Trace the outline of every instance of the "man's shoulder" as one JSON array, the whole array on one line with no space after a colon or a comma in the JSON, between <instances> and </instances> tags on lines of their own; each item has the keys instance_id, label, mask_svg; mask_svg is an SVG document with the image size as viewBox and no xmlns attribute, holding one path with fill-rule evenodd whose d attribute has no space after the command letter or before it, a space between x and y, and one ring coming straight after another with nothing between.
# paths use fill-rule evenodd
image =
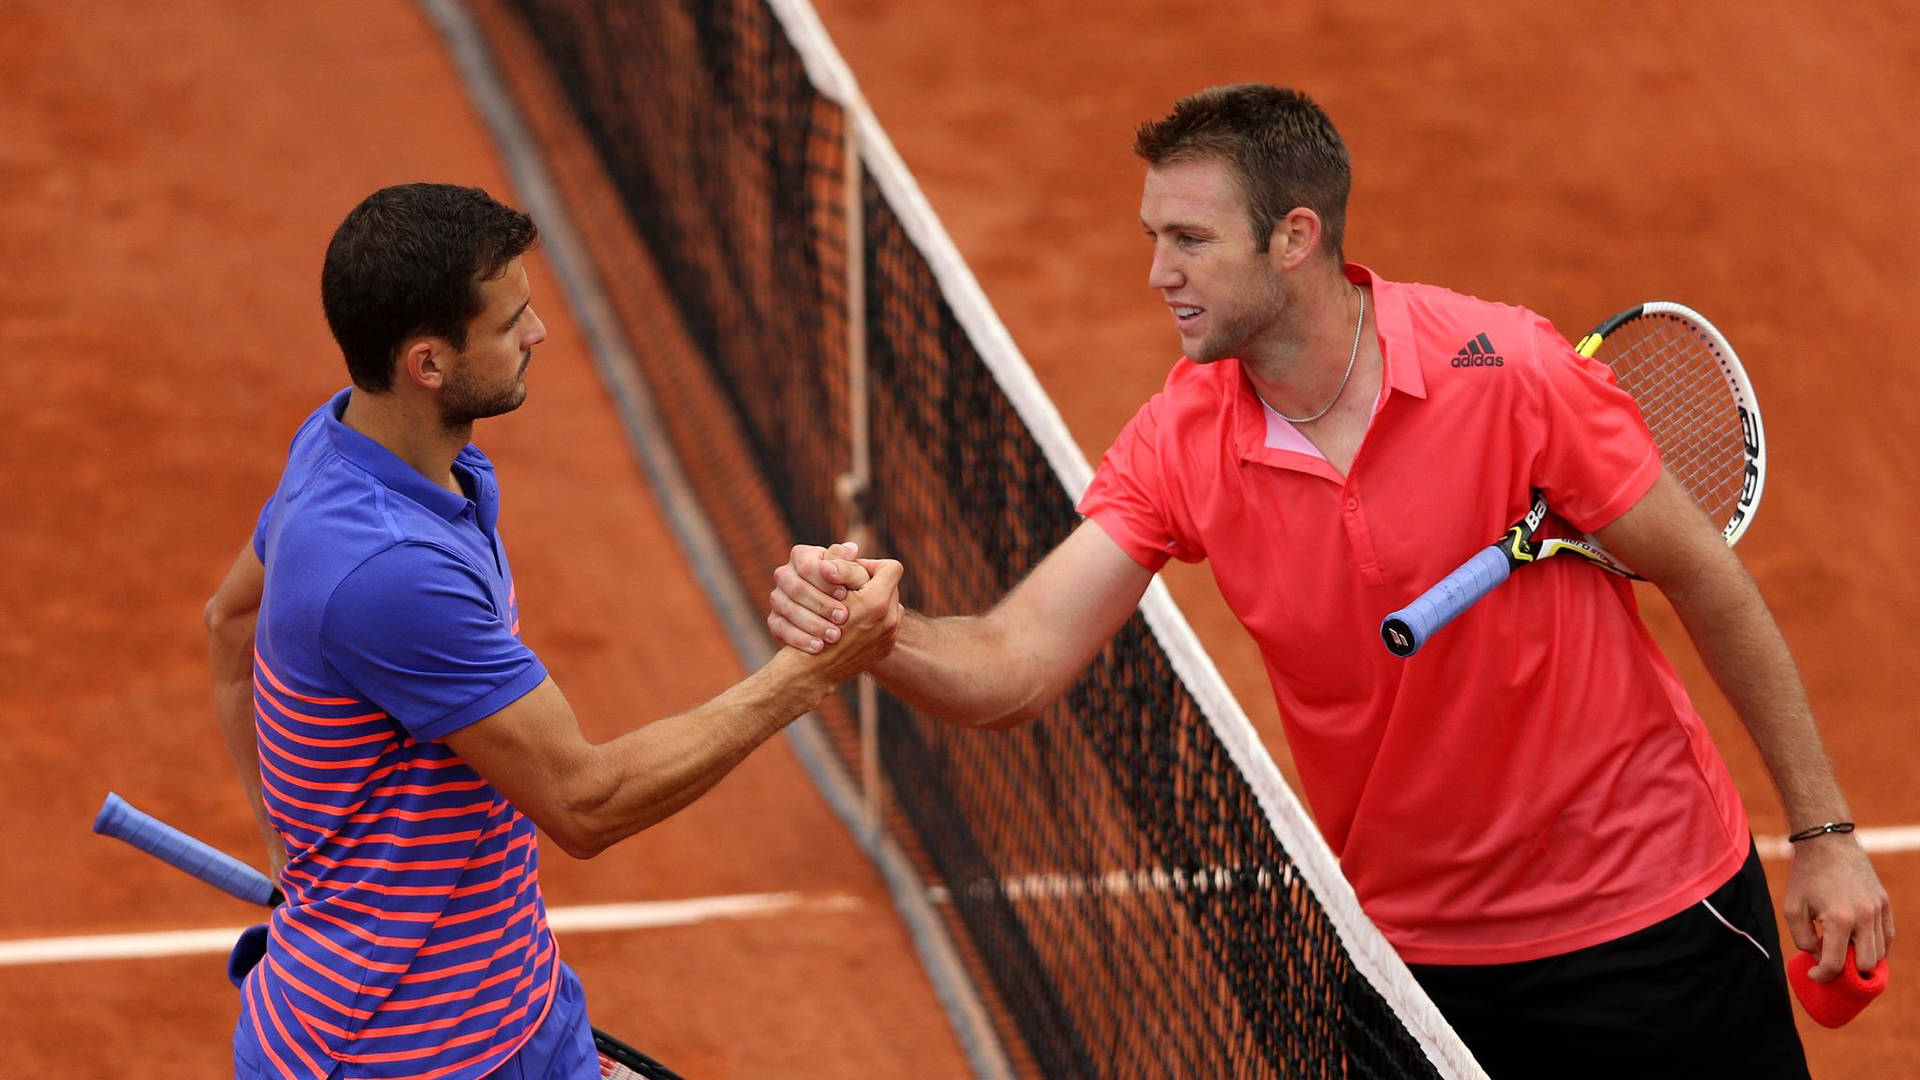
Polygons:
<instances>
[{"instance_id":1,"label":"man's shoulder","mask_svg":"<svg viewBox=\"0 0 1920 1080\"><path fill-rule=\"evenodd\" d=\"M1508 328L1530 327L1541 321L1541 317L1529 309L1515 304L1487 299L1441 286L1422 283L1390 283L1418 330L1442 327L1455 328L1469 324Z\"/></svg>"},{"instance_id":2,"label":"man's shoulder","mask_svg":"<svg viewBox=\"0 0 1920 1080\"><path fill-rule=\"evenodd\" d=\"M288 453L289 468L295 467L297 463L313 460L316 455L324 455L331 447L328 433L329 421L341 405L348 391L342 391L313 409L303 420L296 430L290 442Z\"/></svg>"},{"instance_id":3,"label":"man's shoulder","mask_svg":"<svg viewBox=\"0 0 1920 1080\"><path fill-rule=\"evenodd\" d=\"M1429 377L1453 369L1509 373L1525 371L1537 365L1542 339L1563 340L1547 320L1525 307L1466 294L1440 286L1415 283L1395 283L1400 308L1405 313L1401 331L1409 336Z\"/></svg>"},{"instance_id":4,"label":"man's shoulder","mask_svg":"<svg viewBox=\"0 0 1920 1080\"><path fill-rule=\"evenodd\" d=\"M1159 392L1153 399L1163 407L1204 415L1217 415L1223 404L1231 401L1240 390L1243 382L1240 360L1226 359L1206 364L1198 364L1183 356L1173 367Z\"/></svg>"},{"instance_id":5,"label":"man's shoulder","mask_svg":"<svg viewBox=\"0 0 1920 1080\"><path fill-rule=\"evenodd\" d=\"M316 474L308 485L276 509L282 518L270 541L273 556L299 556L306 564L336 567L342 575L372 561L407 567L409 573L428 574L466 564L456 547L437 534L431 516L402 497L396 497L376 483L361 482L350 466L335 466ZM268 572L272 574L274 559L267 559Z\"/></svg>"},{"instance_id":6,"label":"man's shoulder","mask_svg":"<svg viewBox=\"0 0 1920 1080\"><path fill-rule=\"evenodd\" d=\"M264 625L278 641L304 641L317 649L346 631L358 638L401 632L402 616L409 609L454 598L469 599L486 593L481 571L450 547L388 529L370 518L299 514L296 509L268 552L263 593Z\"/></svg>"},{"instance_id":7,"label":"man's shoulder","mask_svg":"<svg viewBox=\"0 0 1920 1080\"><path fill-rule=\"evenodd\" d=\"M1139 406L1126 428L1131 437L1160 443L1173 442L1191 446L1214 435L1223 436L1232 429L1235 395L1244 391L1239 360L1229 359L1202 365L1182 357L1169 373L1160 390Z\"/></svg>"},{"instance_id":8,"label":"man's shoulder","mask_svg":"<svg viewBox=\"0 0 1920 1080\"><path fill-rule=\"evenodd\" d=\"M325 597L350 575L380 568L383 582L429 581L462 571L464 559L438 536L437 523L424 509L393 492L351 462L337 456L317 463L301 477L298 486L283 486L271 511L275 518L268 530L264 562L269 588L293 586Z\"/></svg>"}]
</instances>

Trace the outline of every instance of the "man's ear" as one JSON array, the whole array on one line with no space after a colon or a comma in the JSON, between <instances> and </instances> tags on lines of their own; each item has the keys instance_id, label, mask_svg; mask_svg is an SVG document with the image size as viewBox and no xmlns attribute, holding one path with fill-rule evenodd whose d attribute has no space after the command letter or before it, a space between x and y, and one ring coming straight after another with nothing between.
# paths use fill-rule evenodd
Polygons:
<instances>
[{"instance_id":1,"label":"man's ear","mask_svg":"<svg viewBox=\"0 0 1920 1080\"><path fill-rule=\"evenodd\" d=\"M1270 237L1269 254L1277 269L1291 271L1308 261L1319 249L1324 233L1324 225L1316 211L1306 207L1295 207L1276 223Z\"/></svg>"},{"instance_id":2,"label":"man's ear","mask_svg":"<svg viewBox=\"0 0 1920 1080\"><path fill-rule=\"evenodd\" d=\"M395 370L396 381L403 381L423 388L436 390L442 387L451 374L451 348L444 340L430 336L411 339L403 345Z\"/></svg>"}]
</instances>

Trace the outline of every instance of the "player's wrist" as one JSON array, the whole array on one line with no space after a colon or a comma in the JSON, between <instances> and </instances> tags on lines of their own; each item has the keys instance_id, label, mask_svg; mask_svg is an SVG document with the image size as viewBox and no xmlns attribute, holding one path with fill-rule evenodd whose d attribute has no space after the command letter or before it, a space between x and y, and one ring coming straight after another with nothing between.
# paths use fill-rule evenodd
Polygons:
<instances>
[{"instance_id":1,"label":"player's wrist","mask_svg":"<svg viewBox=\"0 0 1920 1080\"><path fill-rule=\"evenodd\" d=\"M1805 826L1789 833L1787 840L1792 845L1804 845L1810 842L1823 841L1830 837L1842 837L1851 838L1856 828L1854 821L1842 819L1829 819Z\"/></svg>"},{"instance_id":2,"label":"player's wrist","mask_svg":"<svg viewBox=\"0 0 1920 1080\"><path fill-rule=\"evenodd\" d=\"M820 654L815 654L790 646L781 649L769 664L775 669L781 684L789 689L793 696L793 704L799 713L811 711L839 685L832 659L826 652L835 646L827 645Z\"/></svg>"}]
</instances>

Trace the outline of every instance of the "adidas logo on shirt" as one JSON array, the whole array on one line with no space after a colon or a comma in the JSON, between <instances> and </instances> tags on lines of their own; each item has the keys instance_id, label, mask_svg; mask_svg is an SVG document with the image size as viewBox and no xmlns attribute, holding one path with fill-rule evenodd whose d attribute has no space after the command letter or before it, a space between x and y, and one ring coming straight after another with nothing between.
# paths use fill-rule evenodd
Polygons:
<instances>
[{"instance_id":1,"label":"adidas logo on shirt","mask_svg":"<svg viewBox=\"0 0 1920 1080\"><path fill-rule=\"evenodd\" d=\"M1483 331L1461 348L1451 362L1455 368L1476 367L1499 367L1504 365L1503 357L1498 354L1487 335Z\"/></svg>"}]
</instances>

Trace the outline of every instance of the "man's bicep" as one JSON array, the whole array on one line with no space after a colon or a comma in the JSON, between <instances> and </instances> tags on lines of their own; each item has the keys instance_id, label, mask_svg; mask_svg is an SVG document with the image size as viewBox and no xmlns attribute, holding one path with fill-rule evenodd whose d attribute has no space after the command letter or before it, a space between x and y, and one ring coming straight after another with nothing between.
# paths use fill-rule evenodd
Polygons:
<instances>
[{"instance_id":1,"label":"man's bicep","mask_svg":"<svg viewBox=\"0 0 1920 1080\"><path fill-rule=\"evenodd\" d=\"M257 614L263 594L265 570L251 543L242 548L213 596L206 605L204 614L209 629L214 629Z\"/></svg>"},{"instance_id":2,"label":"man's bicep","mask_svg":"<svg viewBox=\"0 0 1920 1080\"><path fill-rule=\"evenodd\" d=\"M1021 583L992 615L1036 654L1071 664L1077 669L1126 623L1151 581L1154 572L1137 562L1096 521L1085 521Z\"/></svg>"},{"instance_id":3,"label":"man's bicep","mask_svg":"<svg viewBox=\"0 0 1920 1080\"><path fill-rule=\"evenodd\" d=\"M590 763L592 747L584 737L569 703L550 676L531 690L493 714L444 735L441 740L500 793L543 829L558 837L569 801Z\"/></svg>"},{"instance_id":4,"label":"man's bicep","mask_svg":"<svg viewBox=\"0 0 1920 1080\"><path fill-rule=\"evenodd\" d=\"M1649 491L1613 521L1593 534L1606 550L1643 577L1664 590L1689 581L1712 561L1733 557L1707 515L1673 476L1664 469Z\"/></svg>"}]
</instances>

